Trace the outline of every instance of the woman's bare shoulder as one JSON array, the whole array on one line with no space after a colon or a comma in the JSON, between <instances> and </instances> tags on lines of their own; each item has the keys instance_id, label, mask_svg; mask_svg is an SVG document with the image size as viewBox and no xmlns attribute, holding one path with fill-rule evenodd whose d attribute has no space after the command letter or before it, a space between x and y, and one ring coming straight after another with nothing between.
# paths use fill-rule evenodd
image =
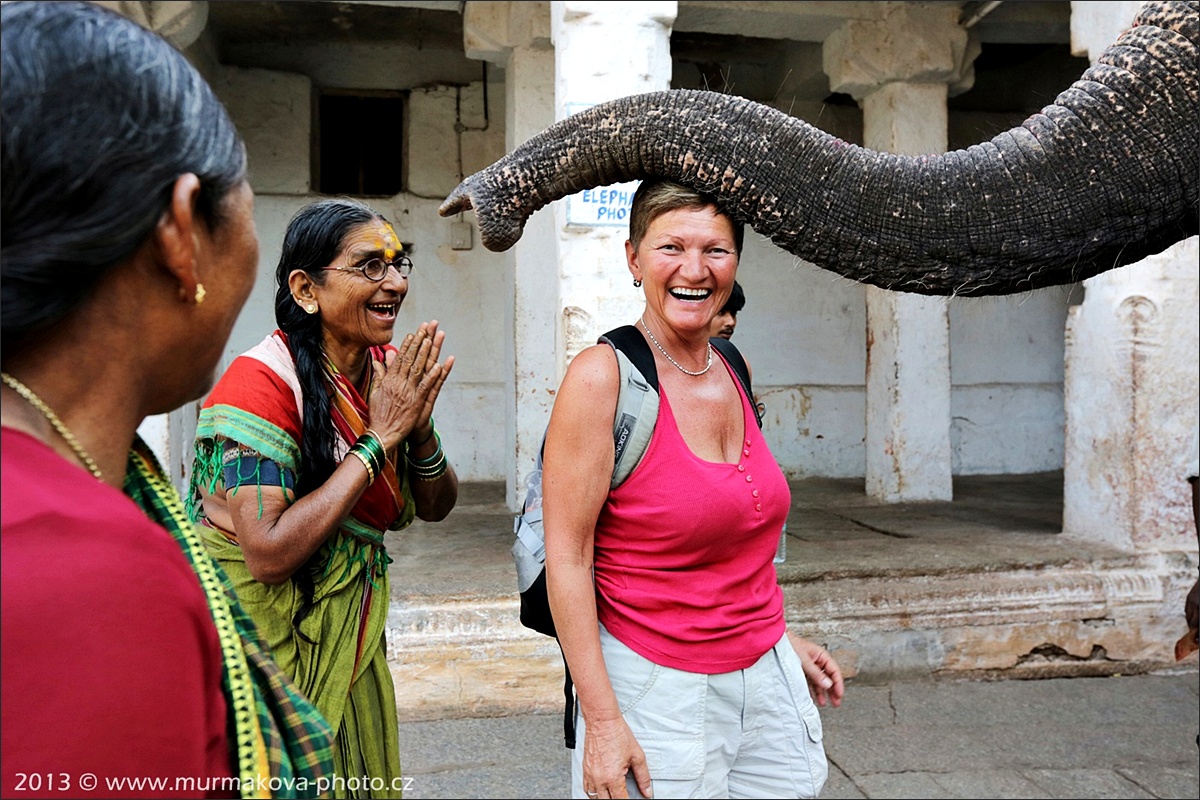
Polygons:
<instances>
[{"instance_id":1,"label":"woman's bare shoulder","mask_svg":"<svg viewBox=\"0 0 1200 800\"><path fill-rule=\"evenodd\" d=\"M611 420L615 413L619 387L619 371L615 354L610 346L602 344L588 347L577 354L572 360L555 397L552 427L556 416L561 421L570 419L576 424L584 424L589 427L606 419Z\"/></svg>"},{"instance_id":2,"label":"woman's bare shoulder","mask_svg":"<svg viewBox=\"0 0 1200 800\"><path fill-rule=\"evenodd\" d=\"M569 383L582 385L590 391L609 389L616 396L618 371L616 355L612 347L606 344L597 344L584 349L572 359L563 382L564 387Z\"/></svg>"}]
</instances>

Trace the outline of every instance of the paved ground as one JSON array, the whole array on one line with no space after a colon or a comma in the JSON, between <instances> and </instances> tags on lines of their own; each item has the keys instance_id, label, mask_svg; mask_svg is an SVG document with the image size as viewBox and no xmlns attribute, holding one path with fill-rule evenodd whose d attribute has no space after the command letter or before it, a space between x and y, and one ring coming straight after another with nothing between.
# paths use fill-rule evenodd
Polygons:
<instances>
[{"instance_id":1,"label":"paved ground","mask_svg":"<svg viewBox=\"0 0 1200 800\"><path fill-rule=\"evenodd\" d=\"M831 774L821 798L1200 798L1197 739L1200 717L1200 680L1194 660L1189 668L1170 674L1041 680L905 682L882 686L850 686L842 708L822 711ZM408 785L405 798L555 798L569 796L569 759L561 738L560 715L520 715L508 717L401 723L400 742Z\"/></svg>"}]
</instances>

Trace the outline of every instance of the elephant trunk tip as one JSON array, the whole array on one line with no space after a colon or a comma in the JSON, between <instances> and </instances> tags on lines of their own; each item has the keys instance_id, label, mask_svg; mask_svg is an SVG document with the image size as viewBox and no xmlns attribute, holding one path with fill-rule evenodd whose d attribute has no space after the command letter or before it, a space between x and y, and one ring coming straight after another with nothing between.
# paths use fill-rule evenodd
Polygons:
<instances>
[{"instance_id":1,"label":"elephant trunk tip","mask_svg":"<svg viewBox=\"0 0 1200 800\"><path fill-rule=\"evenodd\" d=\"M497 203L490 201L488 193L472 176L460 184L439 207L438 212L441 217L450 217L469 210L474 210L482 244L489 251L502 252L511 248L522 236L524 225L529 213L519 202Z\"/></svg>"},{"instance_id":2,"label":"elephant trunk tip","mask_svg":"<svg viewBox=\"0 0 1200 800\"><path fill-rule=\"evenodd\" d=\"M469 210L473 207L470 196L465 187L465 182L459 185L443 202L439 207L438 212L441 217L450 217L456 214Z\"/></svg>"}]
</instances>

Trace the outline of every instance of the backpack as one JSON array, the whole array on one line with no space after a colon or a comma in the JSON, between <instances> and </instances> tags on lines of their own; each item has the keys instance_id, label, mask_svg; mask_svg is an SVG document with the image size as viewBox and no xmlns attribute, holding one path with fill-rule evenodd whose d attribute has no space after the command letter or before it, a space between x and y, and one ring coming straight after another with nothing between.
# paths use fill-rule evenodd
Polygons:
<instances>
[{"instance_id":1,"label":"backpack","mask_svg":"<svg viewBox=\"0 0 1200 800\"><path fill-rule=\"evenodd\" d=\"M625 325L605 333L597 341L613 347L619 367L619 389L613 428L615 461L610 490L619 487L638 465L648 446L658 416L659 394L656 364L648 343L633 325ZM546 588L541 481L545 440L544 435L534 468L529 476L521 513L515 517L512 553L516 565L520 603L520 620L523 626L557 639ZM755 402L748 370L738 350L729 340L715 336L710 342L721 354L733 370L754 410L757 426L762 427L761 410ZM564 715L564 739L566 748L574 749L574 702L571 677L564 658L564 691L566 707Z\"/></svg>"}]
</instances>

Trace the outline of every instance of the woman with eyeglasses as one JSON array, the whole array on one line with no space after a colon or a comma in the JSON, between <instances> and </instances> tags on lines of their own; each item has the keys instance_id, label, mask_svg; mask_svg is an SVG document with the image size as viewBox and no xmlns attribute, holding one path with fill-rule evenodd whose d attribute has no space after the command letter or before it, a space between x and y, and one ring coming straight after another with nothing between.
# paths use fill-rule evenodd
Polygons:
<instances>
[{"instance_id":1,"label":"woman with eyeglasses","mask_svg":"<svg viewBox=\"0 0 1200 800\"><path fill-rule=\"evenodd\" d=\"M384 641L389 588L384 532L406 527L416 518L441 521L457 503L458 484L433 421L433 409L455 357L439 360L445 336L436 320L421 324L395 347L391 343L398 312L408 292L412 264L389 222L362 202L329 198L304 207L290 221L276 272L276 330L230 365L204 404L199 417L192 480L192 510L206 545L228 573L242 602L258 624L276 659L336 730L334 773L347 781L333 784L335 796L398 796L401 787L396 707Z\"/></svg>"}]
</instances>

